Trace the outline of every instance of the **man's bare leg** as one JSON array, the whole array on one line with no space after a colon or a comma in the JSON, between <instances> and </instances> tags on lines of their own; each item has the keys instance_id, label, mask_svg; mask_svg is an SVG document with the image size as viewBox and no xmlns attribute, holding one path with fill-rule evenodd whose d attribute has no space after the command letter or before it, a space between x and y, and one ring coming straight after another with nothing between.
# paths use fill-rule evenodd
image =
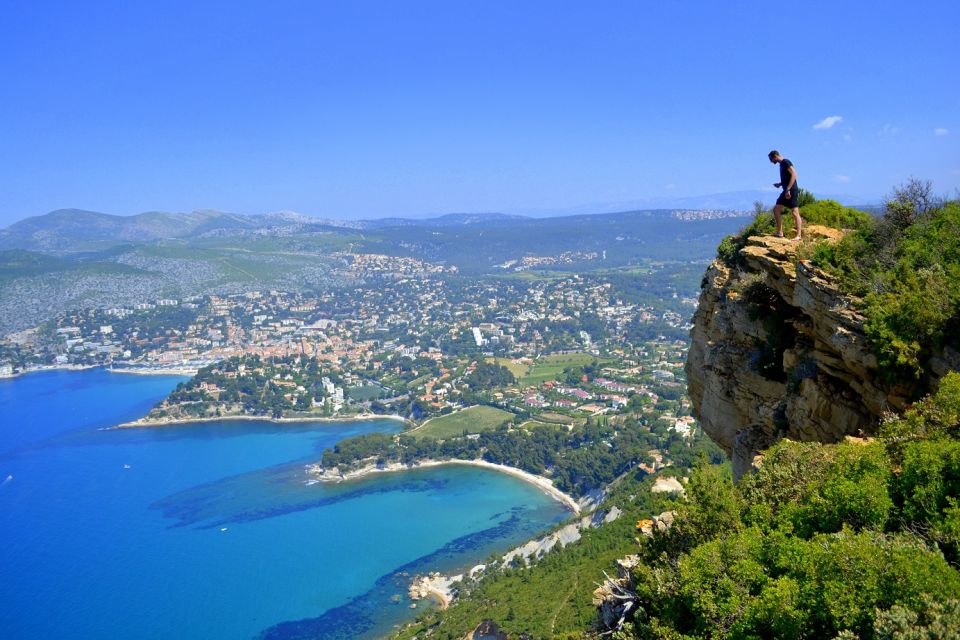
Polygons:
<instances>
[{"instance_id":1,"label":"man's bare leg","mask_svg":"<svg viewBox=\"0 0 960 640\"><path fill-rule=\"evenodd\" d=\"M795 207L792 211L795 223L796 232L793 240L800 240L802 237L802 220L800 215L799 208Z\"/></svg>"},{"instance_id":2,"label":"man's bare leg","mask_svg":"<svg viewBox=\"0 0 960 640\"><path fill-rule=\"evenodd\" d=\"M775 221L776 227L775 237L783 237L783 228L782 217L781 213L784 206L777 204L773 209L773 213Z\"/></svg>"}]
</instances>

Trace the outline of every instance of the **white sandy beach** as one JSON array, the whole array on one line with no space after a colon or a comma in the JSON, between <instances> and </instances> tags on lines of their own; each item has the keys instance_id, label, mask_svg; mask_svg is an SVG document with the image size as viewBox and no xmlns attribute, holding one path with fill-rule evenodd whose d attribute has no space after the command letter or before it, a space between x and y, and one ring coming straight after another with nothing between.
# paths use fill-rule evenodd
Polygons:
<instances>
[{"instance_id":1,"label":"white sandy beach","mask_svg":"<svg viewBox=\"0 0 960 640\"><path fill-rule=\"evenodd\" d=\"M555 487L551 480L525 471L518 468L488 462L480 459L468 460L451 459L449 460L427 460L419 461L416 465L410 466L400 463L393 463L378 467L372 464L344 474L330 473L321 473L319 465L309 465L308 472L320 481L329 482L339 482L353 480L379 473L386 473L445 465L456 464L487 468L511 475L537 486L548 495L569 508L578 516L580 512L580 506L574 498Z\"/></svg>"}]
</instances>

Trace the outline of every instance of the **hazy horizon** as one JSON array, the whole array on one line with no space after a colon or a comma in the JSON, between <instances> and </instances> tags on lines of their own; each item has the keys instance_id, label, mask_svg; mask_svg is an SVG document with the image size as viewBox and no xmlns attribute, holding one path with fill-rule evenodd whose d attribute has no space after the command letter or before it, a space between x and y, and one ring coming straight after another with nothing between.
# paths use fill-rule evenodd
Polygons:
<instances>
[{"instance_id":1,"label":"hazy horizon","mask_svg":"<svg viewBox=\"0 0 960 640\"><path fill-rule=\"evenodd\" d=\"M753 202L757 200L771 206L779 191L772 189L685 196L679 195L674 198L652 198L615 202L596 202L544 208L504 208L496 210L435 211L413 212L384 212L361 216L321 215L309 212L284 209L273 209L261 211L236 211L213 207L202 207L179 211L167 211L153 208L142 211L100 211L80 206L69 206L29 215L0 224L2 229L31 218L39 217L60 211L74 210L123 217L131 217L148 213L183 214L205 212L250 216L288 214L320 219L346 222L357 221L371 221L387 219L422 220L458 215L503 215L536 218L543 218L620 213L632 211L683 209L698 210L748 211L753 209ZM882 203L883 195L872 198L860 198L846 194L829 194L814 194L821 199L834 199L848 206L874 206Z\"/></svg>"}]
</instances>

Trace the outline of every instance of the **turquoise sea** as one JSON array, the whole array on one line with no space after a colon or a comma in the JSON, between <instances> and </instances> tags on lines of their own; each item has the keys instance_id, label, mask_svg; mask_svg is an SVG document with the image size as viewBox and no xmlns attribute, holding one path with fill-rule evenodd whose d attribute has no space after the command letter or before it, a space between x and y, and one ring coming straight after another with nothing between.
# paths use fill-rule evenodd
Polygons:
<instances>
[{"instance_id":1,"label":"turquoise sea","mask_svg":"<svg viewBox=\"0 0 960 640\"><path fill-rule=\"evenodd\" d=\"M563 507L533 486L505 474L479 468L452 466L389 474L337 485L305 484L304 464L318 460L320 452L340 439L369 431L397 431L400 423L387 420L365 422L277 424L239 421L144 429L104 430L112 425L141 416L183 377L122 375L92 370L36 373L0 382L0 638L138 638L268 639L377 637L415 614L405 594L411 573L464 569L535 535L570 515Z\"/></svg>"}]
</instances>

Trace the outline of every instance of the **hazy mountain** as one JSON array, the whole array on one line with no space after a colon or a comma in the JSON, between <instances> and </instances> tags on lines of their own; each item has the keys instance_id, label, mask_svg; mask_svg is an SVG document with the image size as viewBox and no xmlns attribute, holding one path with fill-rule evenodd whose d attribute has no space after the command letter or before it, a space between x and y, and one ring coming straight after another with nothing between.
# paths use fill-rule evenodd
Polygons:
<instances>
[{"instance_id":1,"label":"hazy mountain","mask_svg":"<svg viewBox=\"0 0 960 640\"><path fill-rule=\"evenodd\" d=\"M47 214L22 220L0 231L0 249L24 249L56 253L63 253L93 250L130 242L143 242L167 238L180 238L197 236L214 229L241 229L255 226L248 216L206 210L187 213L147 212L131 216L121 216L76 209L61 209Z\"/></svg>"},{"instance_id":2,"label":"hazy mountain","mask_svg":"<svg viewBox=\"0 0 960 640\"><path fill-rule=\"evenodd\" d=\"M469 225L488 225L527 219L527 216L490 212L492 213L454 213L424 218L403 218L395 217L357 221L358 228L372 229L384 227L409 226L451 227Z\"/></svg>"},{"instance_id":3,"label":"hazy mountain","mask_svg":"<svg viewBox=\"0 0 960 640\"><path fill-rule=\"evenodd\" d=\"M333 228L348 230L406 226L453 227L467 225L495 224L524 218L520 216L496 213L458 213L423 219L390 218L351 221L314 217L295 212L285 211L255 215L236 214L210 210L200 210L188 213L147 212L130 216L122 216L77 209L63 209L19 221L0 231L0 249L19 249L58 254L98 251L121 245L168 239L188 239L202 237L256 234L287 235Z\"/></svg>"}]
</instances>

